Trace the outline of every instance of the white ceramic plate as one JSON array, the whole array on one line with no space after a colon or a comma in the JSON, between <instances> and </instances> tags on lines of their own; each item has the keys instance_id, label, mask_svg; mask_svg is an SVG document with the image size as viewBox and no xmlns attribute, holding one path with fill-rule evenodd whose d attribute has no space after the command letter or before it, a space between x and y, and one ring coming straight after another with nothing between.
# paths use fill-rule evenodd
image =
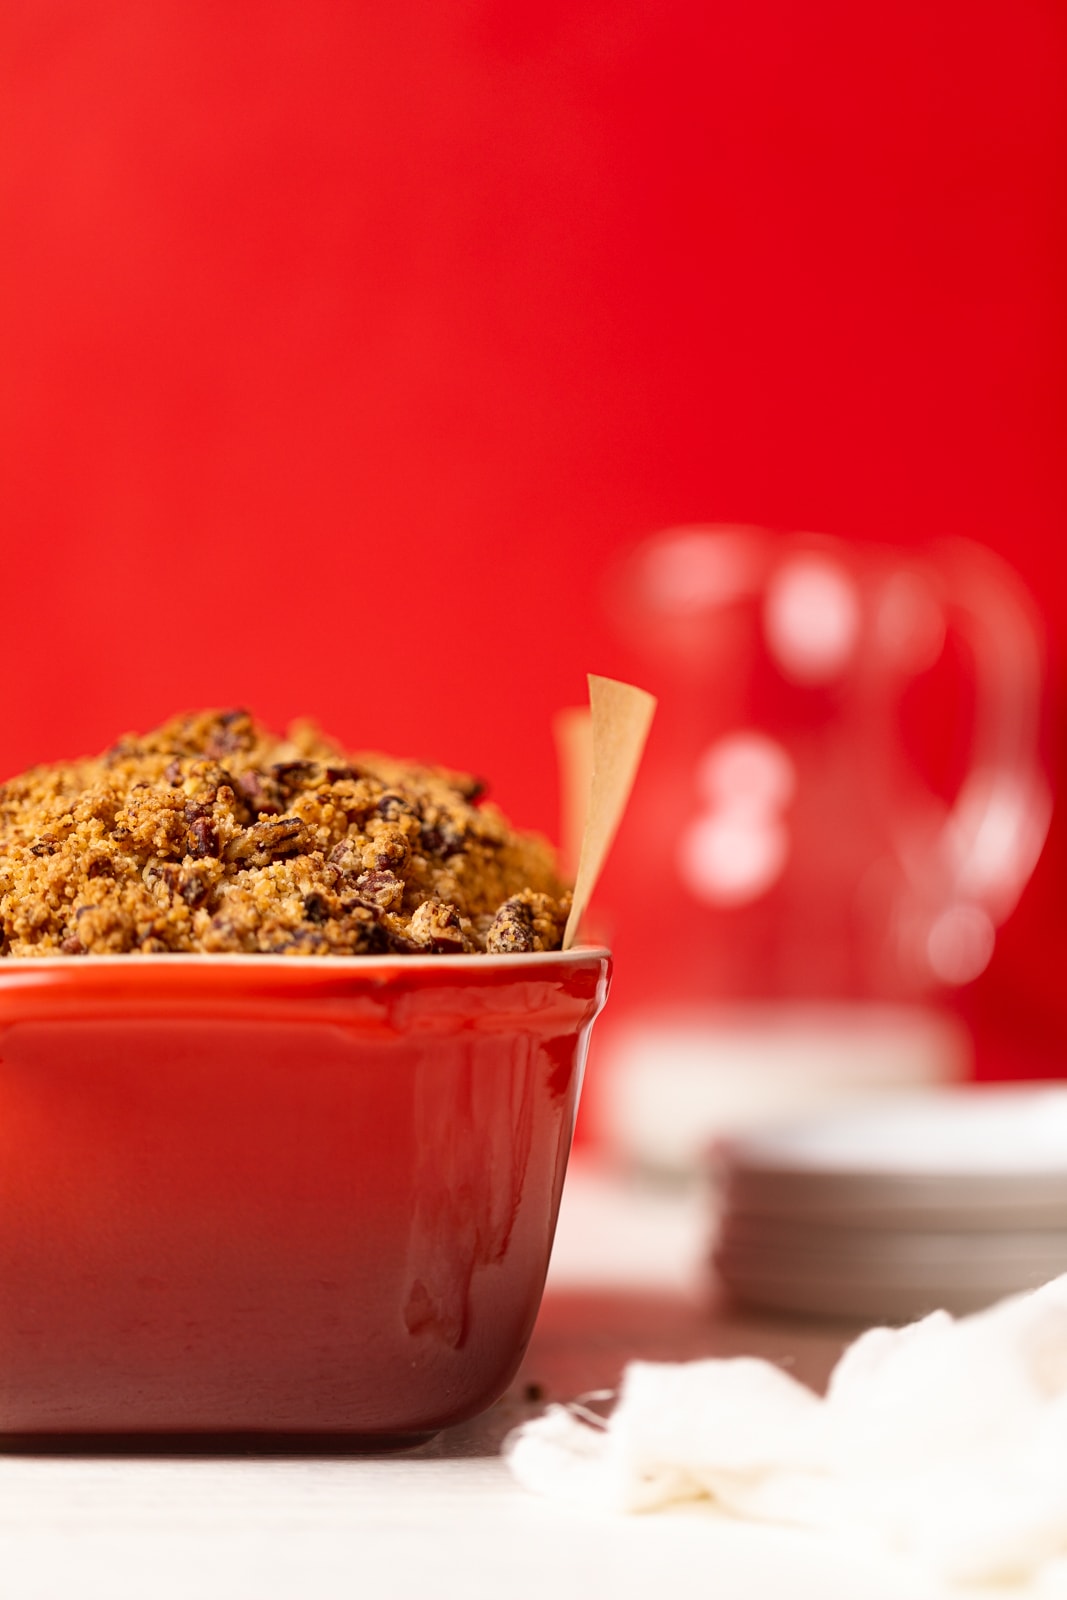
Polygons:
<instances>
[{"instance_id":1,"label":"white ceramic plate","mask_svg":"<svg viewBox=\"0 0 1067 1600\"><path fill-rule=\"evenodd\" d=\"M719 1276L737 1298L763 1308L825 1316L891 1321L909 1320L938 1307L967 1312L1067 1272L1067 1085L932 1090L879 1106L814 1118L719 1143L714 1157L720 1188L719 1230L714 1260Z\"/></svg>"},{"instance_id":2,"label":"white ceramic plate","mask_svg":"<svg viewBox=\"0 0 1067 1600\"><path fill-rule=\"evenodd\" d=\"M981 1235L897 1235L884 1232L874 1237L850 1236L843 1231L832 1250L818 1236L791 1247L769 1238L763 1246L724 1235L713 1257L719 1278L739 1300L769 1309L828 1317L894 1322L914 1319L940 1307L959 1314L976 1310L1010 1294L1035 1288L1067 1271L1067 1233L1010 1234L994 1240Z\"/></svg>"},{"instance_id":3,"label":"white ceramic plate","mask_svg":"<svg viewBox=\"0 0 1067 1600\"><path fill-rule=\"evenodd\" d=\"M829 1225L918 1229L1009 1231L1067 1227L1067 1085L935 1089L874 1107L813 1118L718 1143L712 1161L720 1184L724 1214L804 1219Z\"/></svg>"}]
</instances>

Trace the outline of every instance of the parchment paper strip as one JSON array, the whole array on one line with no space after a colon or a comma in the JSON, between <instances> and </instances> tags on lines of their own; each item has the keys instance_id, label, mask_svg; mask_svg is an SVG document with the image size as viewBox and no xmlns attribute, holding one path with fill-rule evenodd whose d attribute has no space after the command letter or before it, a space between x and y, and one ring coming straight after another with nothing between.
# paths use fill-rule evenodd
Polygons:
<instances>
[{"instance_id":1,"label":"parchment paper strip","mask_svg":"<svg viewBox=\"0 0 1067 1600\"><path fill-rule=\"evenodd\" d=\"M562 949L571 948L622 817L641 758L657 702L649 692L612 679L588 675L592 727L592 774L587 815L575 884L573 905L564 934Z\"/></svg>"}]
</instances>

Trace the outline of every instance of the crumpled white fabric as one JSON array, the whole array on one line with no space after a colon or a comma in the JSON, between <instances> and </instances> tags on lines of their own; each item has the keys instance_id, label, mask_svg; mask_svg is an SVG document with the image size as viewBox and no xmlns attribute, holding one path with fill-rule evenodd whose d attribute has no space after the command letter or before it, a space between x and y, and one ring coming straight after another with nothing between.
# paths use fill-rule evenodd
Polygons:
<instances>
[{"instance_id":1,"label":"crumpled white fabric","mask_svg":"<svg viewBox=\"0 0 1067 1600\"><path fill-rule=\"evenodd\" d=\"M526 1488L591 1508L638 1512L700 1496L741 1517L853 1535L862 1527L954 1582L1007 1582L1027 1578L1067 1555L1067 1274L1031 1293L1012 1297L979 1314L957 1319L942 1311L902 1329L875 1328L859 1337L838 1361L824 1400L774 1365L755 1358L711 1359L679 1364L636 1362L626 1368L615 1410L605 1426L561 1404L513 1431L503 1446L512 1471Z\"/></svg>"}]
</instances>

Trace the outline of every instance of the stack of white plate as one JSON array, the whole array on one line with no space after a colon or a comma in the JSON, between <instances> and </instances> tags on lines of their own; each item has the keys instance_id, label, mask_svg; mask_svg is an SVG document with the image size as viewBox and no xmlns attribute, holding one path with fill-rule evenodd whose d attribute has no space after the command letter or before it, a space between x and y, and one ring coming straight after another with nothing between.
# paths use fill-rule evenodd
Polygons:
<instances>
[{"instance_id":1,"label":"stack of white plate","mask_svg":"<svg viewBox=\"0 0 1067 1600\"><path fill-rule=\"evenodd\" d=\"M872 1107L813 1118L719 1142L713 1154L720 1194L719 1227L713 1262L721 1279L738 1301L778 1311L892 1322L908 1321L938 1307L966 1313L1067 1272L1067 1085L930 1090Z\"/></svg>"}]
</instances>

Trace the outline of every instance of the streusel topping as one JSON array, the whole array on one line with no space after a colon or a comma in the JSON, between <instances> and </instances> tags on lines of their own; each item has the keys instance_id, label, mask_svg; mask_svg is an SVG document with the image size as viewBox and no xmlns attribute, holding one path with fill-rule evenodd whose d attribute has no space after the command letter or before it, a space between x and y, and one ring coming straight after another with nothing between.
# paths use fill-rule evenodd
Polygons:
<instances>
[{"instance_id":1,"label":"streusel topping","mask_svg":"<svg viewBox=\"0 0 1067 1600\"><path fill-rule=\"evenodd\" d=\"M545 840L513 830L496 808L481 802L482 784L468 776L373 755L349 756L310 723L295 724L283 740L272 735L243 710L180 715L144 737L127 736L98 758L40 766L0 788L0 954L11 957L189 951L337 955L395 952L526 952L559 948L570 902Z\"/></svg>"}]
</instances>

